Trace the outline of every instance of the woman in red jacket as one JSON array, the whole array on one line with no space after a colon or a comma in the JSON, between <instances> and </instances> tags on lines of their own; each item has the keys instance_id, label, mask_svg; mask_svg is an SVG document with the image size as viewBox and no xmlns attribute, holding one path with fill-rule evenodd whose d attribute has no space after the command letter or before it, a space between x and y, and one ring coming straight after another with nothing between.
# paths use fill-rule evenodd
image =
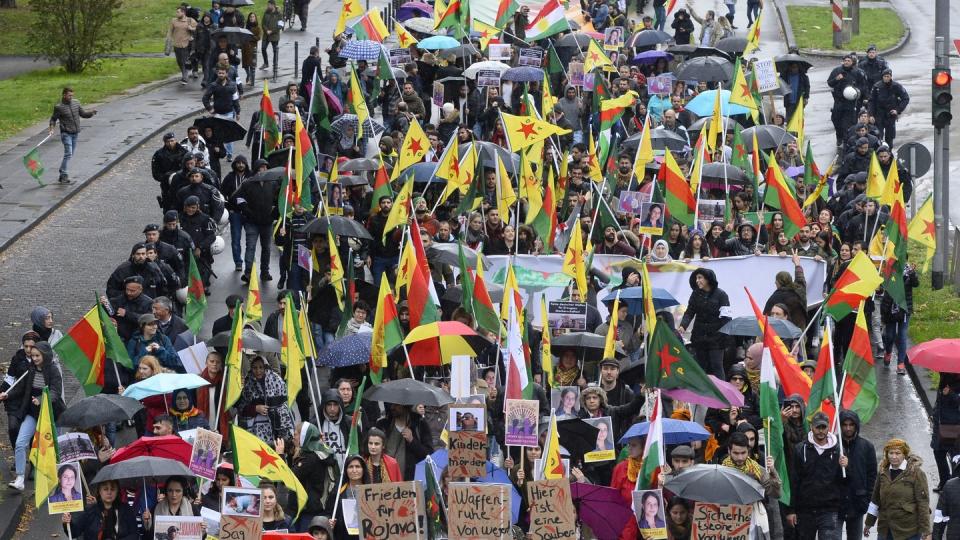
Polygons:
<instances>
[{"instance_id":1,"label":"woman in red jacket","mask_svg":"<svg viewBox=\"0 0 960 540\"><path fill-rule=\"evenodd\" d=\"M150 396L140 400L144 407L145 417L145 422L143 426L138 425L138 436L142 436L145 434L152 434L154 421L155 416L167 414L168 408L166 396L161 394ZM160 365L159 360L155 357L151 355L146 355L141 358L137 367L136 376L138 382L165 371Z\"/></svg>"},{"instance_id":2,"label":"woman in red jacket","mask_svg":"<svg viewBox=\"0 0 960 540\"><path fill-rule=\"evenodd\" d=\"M635 489L637 478L641 469L645 438L635 437L628 440L628 458L617 464L613 470L610 487L617 489L626 503L632 508L632 494ZM620 540L635 540L640 537L638 525L636 519L630 519L625 526L620 536Z\"/></svg>"},{"instance_id":3,"label":"woman in red jacket","mask_svg":"<svg viewBox=\"0 0 960 540\"><path fill-rule=\"evenodd\" d=\"M370 483L386 483L403 481L404 480L397 461L392 457L385 454L386 434L381 430L374 427L368 431L364 455L370 478Z\"/></svg>"}]
</instances>

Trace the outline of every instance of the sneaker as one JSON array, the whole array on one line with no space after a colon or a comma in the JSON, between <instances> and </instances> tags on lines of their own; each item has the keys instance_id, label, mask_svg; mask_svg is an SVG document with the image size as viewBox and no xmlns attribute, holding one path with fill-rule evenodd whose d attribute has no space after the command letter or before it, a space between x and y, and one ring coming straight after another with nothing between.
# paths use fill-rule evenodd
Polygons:
<instances>
[{"instance_id":1,"label":"sneaker","mask_svg":"<svg viewBox=\"0 0 960 540\"><path fill-rule=\"evenodd\" d=\"M24 489L25 479L23 475L18 475L14 481L8 483L8 486L16 490L21 491Z\"/></svg>"},{"instance_id":2,"label":"sneaker","mask_svg":"<svg viewBox=\"0 0 960 540\"><path fill-rule=\"evenodd\" d=\"M286 282L286 278L282 275L279 280L277 285L278 289L284 289L285 287Z\"/></svg>"},{"instance_id":3,"label":"sneaker","mask_svg":"<svg viewBox=\"0 0 960 540\"><path fill-rule=\"evenodd\" d=\"M188 83L187 79L185 78L181 78L180 83L182 85L187 85Z\"/></svg>"},{"instance_id":4,"label":"sneaker","mask_svg":"<svg viewBox=\"0 0 960 540\"><path fill-rule=\"evenodd\" d=\"M905 364L903 363L898 363L897 366L897 374L900 375L905 375L906 371L905 370Z\"/></svg>"},{"instance_id":5,"label":"sneaker","mask_svg":"<svg viewBox=\"0 0 960 540\"><path fill-rule=\"evenodd\" d=\"M240 278L242 282L247 283L249 282L250 276L249 272L245 272Z\"/></svg>"},{"instance_id":6,"label":"sneaker","mask_svg":"<svg viewBox=\"0 0 960 540\"><path fill-rule=\"evenodd\" d=\"M885 367L889 367L891 363L891 361L892 353L887 352L889 353L884 353L883 358L884 365ZM902 367L902 364L899 364L899 367Z\"/></svg>"},{"instance_id":7,"label":"sneaker","mask_svg":"<svg viewBox=\"0 0 960 540\"><path fill-rule=\"evenodd\" d=\"M62 185L69 185L73 183L66 174L64 174L59 177L58 182Z\"/></svg>"},{"instance_id":8,"label":"sneaker","mask_svg":"<svg viewBox=\"0 0 960 540\"><path fill-rule=\"evenodd\" d=\"M232 162L233 161L233 157L232 154L227 154L226 159L228 162Z\"/></svg>"},{"instance_id":9,"label":"sneaker","mask_svg":"<svg viewBox=\"0 0 960 540\"><path fill-rule=\"evenodd\" d=\"M271 281L273 280L273 276L271 274L267 273L261 273L260 276L261 281L265 281L266 282Z\"/></svg>"},{"instance_id":10,"label":"sneaker","mask_svg":"<svg viewBox=\"0 0 960 540\"><path fill-rule=\"evenodd\" d=\"M243 270L243 264L241 263L237 263L235 266L235 272L242 272Z\"/></svg>"},{"instance_id":11,"label":"sneaker","mask_svg":"<svg viewBox=\"0 0 960 540\"><path fill-rule=\"evenodd\" d=\"M190 78L193 79L197 79L198 77L198 73L195 71L191 73Z\"/></svg>"},{"instance_id":12,"label":"sneaker","mask_svg":"<svg viewBox=\"0 0 960 540\"><path fill-rule=\"evenodd\" d=\"M259 69L263 70L267 70L269 69L269 65L267 64L265 64Z\"/></svg>"}]
</instances>

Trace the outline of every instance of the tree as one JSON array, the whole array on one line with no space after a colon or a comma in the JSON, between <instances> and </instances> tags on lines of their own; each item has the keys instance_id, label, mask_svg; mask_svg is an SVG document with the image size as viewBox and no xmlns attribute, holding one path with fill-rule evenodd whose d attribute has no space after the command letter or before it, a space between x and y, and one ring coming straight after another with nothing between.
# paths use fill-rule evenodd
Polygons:
<instances>
[{"instance_id":1,"label":"tree","mask_svg":"<svg viewBox=\"0 0 960 540\"><path fill-rule=\"evenodd\" d=\"M99 55L118 51L122 42L122 36L116 27L112 24L122 4L122 0L31 0L30 5L35 15L28 32L28 40L34 51L43 57L60 63L68 73L79 73L89 66L96 64Z\"/></svg>"},{"instance_id":2,"label":"tree","mask_svg":"<svg viewBox=\"0 0 960 540\"><path fill-rule=\"evenodd\" d=\"M16 4L16 0L0 0L0 8L10 8L12 9L17 7Z\"/></svg>"}]
</instances>

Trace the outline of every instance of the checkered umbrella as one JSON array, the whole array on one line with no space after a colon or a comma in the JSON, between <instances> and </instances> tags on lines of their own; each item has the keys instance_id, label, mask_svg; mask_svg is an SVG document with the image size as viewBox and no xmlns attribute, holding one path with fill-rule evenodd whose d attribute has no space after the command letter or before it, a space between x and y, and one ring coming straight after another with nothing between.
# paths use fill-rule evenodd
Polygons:
<instances>
[{"instance_id":1,"label":"checkered umbrella","mask_svg":"<svg viewBox=\"0 0 960 540\"><path fill-rule=\"evenodd\" d=\"M369 40L357 40L353 41L349 41L340 52L341 57L357 60L364 60L373 61L378 60L381 53L382 45L377 42Z\"/></svg>"},{"instance_id":2,"label":"checkered umbrella","mask_svg":"<svg viewBox=\"0 0 960 540\"><path fill-rule=\"evenodd\" d=\"M343 114L332 122L330 129L335 139L341 138L345 130L349 127L353 129L353 133L356 134L359 123L357 115L352 114ZM385 132L385 128L381 123L370 118L364 120L363 132L364 138L379 135Z\"/></svg>"},{"instance_id":3,"label":"checkered umbrella","mask_svg":"<svg viewBox=\"0 0 960 540\"><path fill-rule=\"evenodd\" d=\"M517 82L538 82L544 80L544 73L542 69L530 66L520 66L518 67L512 67L503 72L501 76L502 79Z\"/></svg>"}]
</instances>

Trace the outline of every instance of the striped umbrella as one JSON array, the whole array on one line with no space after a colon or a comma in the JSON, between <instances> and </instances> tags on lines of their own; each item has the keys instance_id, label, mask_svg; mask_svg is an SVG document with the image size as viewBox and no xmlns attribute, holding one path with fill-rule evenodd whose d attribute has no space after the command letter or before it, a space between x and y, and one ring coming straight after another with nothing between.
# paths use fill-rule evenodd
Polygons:
<instances>
[{"instance_id":1,"label":"striped umbrella","mask_svg":"<svg viewBox=\"0 0 960 540\"><path fill-rule=\"evenodd\" d=\"M439 350L440 363L448 365L451 361L451 357L457 355L476 356L492 344L487 339L477 334L474 330L460 322L452 321L445 321L431 323L414 328L406 337L403 343L413 348L419 344L429 345L421 349L435 351ZM414 365L422 365L421 362L427 362L434 359L423 358L417 359L411 350L411 360ZM401 356L403 347L398 347L396 350Z\"/></svg>"}]
</instances>

